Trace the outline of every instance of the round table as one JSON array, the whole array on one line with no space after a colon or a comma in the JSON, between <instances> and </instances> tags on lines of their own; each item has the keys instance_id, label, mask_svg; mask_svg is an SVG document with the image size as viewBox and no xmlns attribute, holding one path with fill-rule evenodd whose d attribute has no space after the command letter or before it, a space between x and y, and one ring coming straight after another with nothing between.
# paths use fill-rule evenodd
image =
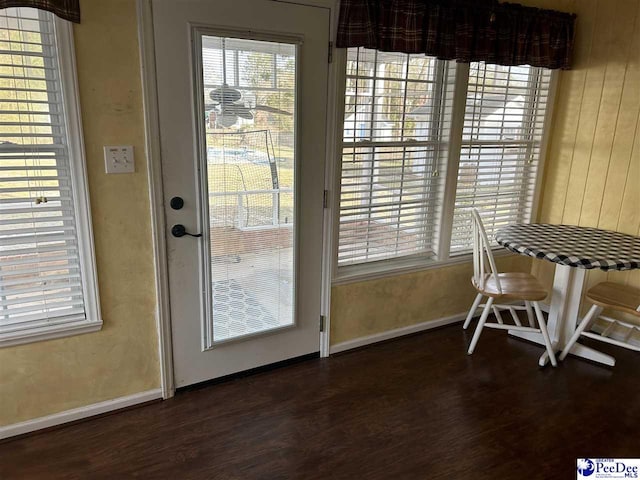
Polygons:
<instances>
[{"instance_id":1,"label":"round table","mask_svg":"<svg viewBox=\"0 0 640 480\"><path fill-rule=\"evenodd\" d=\"M496 234L496 239L500 245L515 253L549 261L556 264L548 321L549 333L555 350L562 350L574 331L579 315L579 311L586 270L595 268L607 271L640 269L640 237L601 229L568 225L536 224L513 224L498 230ZM570 352L575 355L612 366L616 363L614 358L583 345L576 343ZM535 333L508 331L512 335L542 344L541 336ZM541 366L547 361L546 352L540 359Z\"/></svg>"}]
</instances>

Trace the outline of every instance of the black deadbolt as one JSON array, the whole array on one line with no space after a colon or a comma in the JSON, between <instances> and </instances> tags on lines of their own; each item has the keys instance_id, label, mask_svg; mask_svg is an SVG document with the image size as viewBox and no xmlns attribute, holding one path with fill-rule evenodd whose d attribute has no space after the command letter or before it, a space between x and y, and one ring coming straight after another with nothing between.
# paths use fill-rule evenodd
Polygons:
<instances>
[{"instance_id":1,"label":"black deadbolt","mask_svg":"<svg viewBox=\"0 0 640 480\"><path fill-rule=\"evenodd\" d=\"M181 197L178 196L171 198L170 203L171 208L175 210L179 210L183 208L184 204L184 200Z\"/></svg>"}]
</instances>

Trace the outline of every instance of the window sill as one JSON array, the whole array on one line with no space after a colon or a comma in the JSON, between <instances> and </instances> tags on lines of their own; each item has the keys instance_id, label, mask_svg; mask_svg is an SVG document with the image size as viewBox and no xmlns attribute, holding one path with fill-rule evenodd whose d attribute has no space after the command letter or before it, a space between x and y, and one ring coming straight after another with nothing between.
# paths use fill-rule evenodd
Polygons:
<instances>
[{"instance_id":1,"label":"window sill","mask_svg":"<svg viewBox=\"0 0 640 480\"><path fill-rule=\"evenodd\" d=\"M101 330L103 324L102 320L84 320L71 323L66 323L16 331L0 334L0 348L42 341L94 332Z\"/></svg>"},{"instance_id":2,"label":"window sill","mask_svg":"<svg viewBox=\"0 0 640 480\"><path fill-rule=\"evenodd\" d=\"M416 272L432 269L467 263L471 263L472 259L472 253L468 253L452 256L445 260L436 260L420 257L401 259L397 259L390 261L373 262L368 264L356 265L344 267L338 267L337 272L332 281L332 286L360 282ZM493 250L494 257L498 258L502 257L516 255L502 247L498 247Z\"/></svg>"}]
</instances>

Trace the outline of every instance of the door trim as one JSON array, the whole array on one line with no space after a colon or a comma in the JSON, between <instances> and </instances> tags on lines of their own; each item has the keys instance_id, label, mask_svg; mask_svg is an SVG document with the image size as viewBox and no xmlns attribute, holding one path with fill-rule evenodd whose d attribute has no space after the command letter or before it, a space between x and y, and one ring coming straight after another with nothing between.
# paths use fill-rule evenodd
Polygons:
<instances>
[{"instance_id":1,"label":"door trim","mask_svg":"<svg viewBox=\"0 0 640 480\"><path fill-rule=\"evenodd\" d=\"M160 381L163 400L171 397L175 394L174 365L172 351L172 343L167 250L165 234L166 228L161 161L158 98L156 77L154 36L151 0L136 0L141 81L148 180L155 280L156 306L156 320L160 369ZM320 353L321 357L328 357L330 353L330 314L331 282L333 266L331 255L333 251L333 204L324 209L321 302L320 313L325 319L323 332L319 332ZM336 62L329 64L327 86L328 90L326 154L325 171L325 189L331 191L334 184L334 170L336 151L337 120L335 116L336 102ZM330 10L330 39L334 40L338 11L338 0L300 0L288 2Z\"/></svg>"},{"instance_id":2,"label":"door trim","mask_svg":"<svg viewBox=\"0 0 640 480\"><path fill-rule=\"evenodd\" d=\"M321 314L323 318L323 326L320 336L320 357L329 357L331 353L330 348L331 316L331 291L335 265L334 257L337 253L335 233L337 217L335 213L338 207L335 193L339 180L337 176L338 149L342 138L342 118L337 116L344 106L344 98L338 98L339 94L344 91L344 84L340 85L345 79L340 73L346 64L341 63L342 56L336 55L335 48L339 11L338 4L340 0L324 0L330 10L330 54L327 87L326 154L324 182L327 202L324 211L323 233L321 295Z\"/></svg>"},{"instance_id":3,"label":"door trim","mask_svg":"<svg viewBox=\"0 0 640 480\"><path fill-rule=\"evenodd\" d=\"M158 339L158 352L160 368L160 381L163 400L174 396L175 389L170 310L167 250L165 234L166 226L164 211L162 168L161 164L159 118L156 77L154 37L151 4L151 0L136 0L141 81L143 104L144 128L148 178L155 281L156 305L156 323Z\"/></svg>"}]
</instances>

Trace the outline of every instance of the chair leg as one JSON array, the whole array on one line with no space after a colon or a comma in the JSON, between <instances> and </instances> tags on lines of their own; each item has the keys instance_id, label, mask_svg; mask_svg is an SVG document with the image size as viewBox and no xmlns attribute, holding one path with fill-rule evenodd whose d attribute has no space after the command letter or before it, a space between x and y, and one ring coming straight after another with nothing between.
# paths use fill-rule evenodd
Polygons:
<instances>
[{"instance_id":1,"label":"chair leg","mask_svg":"<svg viewBox=\"0 0 640 480\"><path fill-rule=\"evenodd\" d=\"M603 309L603 308L597 305L593 305L587 314L577 327L574 333L571 338L566 345L562 352L560 356L560 360L564 360L584 330L597 318L598 318Z\"/></svg>"},{"instance_id":2,"label":"chair leg","mask_svg":"<svg viewBox=\"0 0 640 480\"><path fill-rule=\"evenodd\" d=\"M509 307L509 310L516 326L522 326L520 320L516 311L513 307Z\"/></svg>"},{"instance_id":3,"label":"chair leg","mask_svg":"<svg viewBox=\"0 0 640 480\"><path fill-rule=\"evenodd\" d=\"M467 329L482 299L483 295L480 293L478 293L471 307L464 323L463 328L465 330Z\"/></svg>"},{"instance_id":4,"label":"chair leg","mask_svg":"<svg viewBox=\"0 0 640 480\"><path fill-rule=\"evenodd\" d=\"M499 308L497 308L494 304L492 307L494 314L498 323L499 324L503 325L504 323L504 321L501 315Z\"/></svg>"},{"instance_id":5,"label":"chair leg","mask_svg":"<svg viewBox=\"0 0 640 480\"><path fill-rule=\"evenodd\" d=\"M557 367L557 360L550 339L545 321L541 310L537 301L534 301L533 304L535 311L537 319L544 341L549 357L551 363L553 367Z\"/></svg>"},{"instance_id":6,"label":"chair leg","mask_svg":"<svg viewBox=\"0 0 640 480\"><path fill-rule=\"evenodd\" d=\"M485 306L477 326L470 344L468 351L469 355L473 354L475 348L485 323L491 310L494 299L490 296Z\"/></svg>"},{"instance_id":7,"label":"chair leg","mask_svg":"<svg viewBox=\"0 0 640 480\"><path fill-rule=\"evenodd\" d=\"M524 301L527 314L528 322L530 327L535 328L534 314L531 306L531 302L529 301Z\"/></svg>"}]
</instances>

